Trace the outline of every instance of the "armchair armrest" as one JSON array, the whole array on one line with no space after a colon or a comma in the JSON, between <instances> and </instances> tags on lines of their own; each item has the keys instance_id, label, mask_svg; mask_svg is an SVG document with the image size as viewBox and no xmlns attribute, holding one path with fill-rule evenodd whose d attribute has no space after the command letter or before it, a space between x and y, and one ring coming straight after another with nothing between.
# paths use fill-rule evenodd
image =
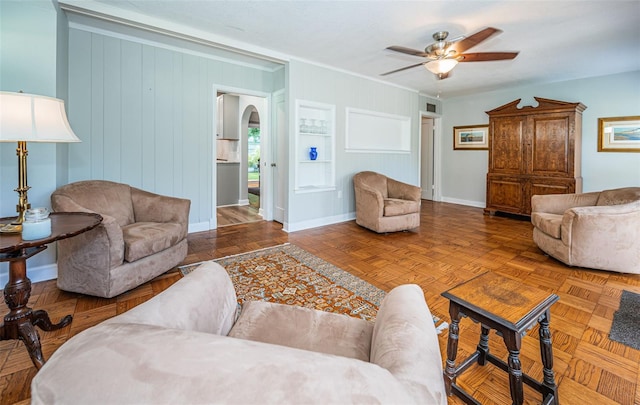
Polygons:
<instances>
[{"instance_id":1,"label":"armchair armrest","mask_svg":"<svg viewBox=\"0 0 640 405\"><path fill-rule=\"evenodd\" d=\"M388 194L390 198L394 198L413 201L421 201L421 188L410 184L404 183L387 177L387 182Z\"/></svg>"},{"instance_id":2,"label":"armchair armrest","mask_svg":"<svg viewBox=\"0 0 640 405\"><path fill-rule=\"evenodd\" d=\"M628 246L629 248L640 239L640 201L619 205L601 206L575 207L567 210L563 216L561 233L563 241L567 246L575 245L578 239L583 249L592 249L596 252L608 251L610 255L614 252L603 248L603 243L611 244L620 247Z\"/></svg>"},{"instance_id":3,"label":"armchair armrest","mask_svg":"<svg viewBox=\"0 0 640 405\"><path fill-rule=\"evenodd\" d=\"M607 206L579 207L569 209L563 216L561 234L563 243L571 249L571 265L615 271L634 273L640 273L640 201L630 203Z\"/></svg>"},{"instance_id":4,"label":"armchair armrest","mask_svg":"<svg viewBox=\"0 0 640 405\"><path fill-rule=\"evenodd\" d=\"M87 254L74 256L74 266L83 266L89 268L95 267L98 261L98 257L102 257L106 259L105 267L112 268L121 264L124 260L124 242L122 229L117 221L114 217L104 214L100 214L103 218L102 222L94 229L77 237L63 240L58 243L66 247L69 252L84 252ZM53 195L51 199L53 210L59 212L76 212L97 213L79 204L66 195Z\"/></svg>"},{"instance_id":5,"label":"armchair armrest","mask_svg":"<svg viewBox=\"0 0 640 405\"><path fill-rule=\"evenodd\" d=\"M359 215L361 215L374 221L383 216L384 208L384 200L381 192L364 184L360 184L355 187L356 211Z\"/></svg>"},{"instance_id":6,"label":"armchair armrest","mask_svg":"<svg viewBox=\"0 0 640 405\"><path fill-rule=\"evenodd\" d=\"M135 221L140 222L176 223L183 224L187 227L189 218L190 200L174 197L159 195L135 188L131 186L131 192Z\"/></svg>"},{"instance_id":7,"label":"armchair armrest","mask_svg":"<svg viewBox=\"0 0 640 405\"><path fill-rule=\"evenodd\" d=\"M589 192L591 193L571 194L560 194L538 195L532 196L531 203L532 212L541 212L559 215L562 215L566 210L574 207L591 206L595 206L597 202L600 192Z\"/></svg>"}]
</instances>

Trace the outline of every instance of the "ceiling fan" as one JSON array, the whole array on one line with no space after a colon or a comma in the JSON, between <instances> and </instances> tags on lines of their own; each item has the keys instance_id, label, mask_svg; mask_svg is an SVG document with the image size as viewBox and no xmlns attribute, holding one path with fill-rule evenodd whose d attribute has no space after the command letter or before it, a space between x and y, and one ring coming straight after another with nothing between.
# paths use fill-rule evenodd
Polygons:
<instances>
[{"instance_id":1,"label":"ceiling fan","mask_svg":"<svg viewBox=\"0 0 640 405\"><path fill-rule=\"evenodd\" d=\"M496 28L488 27L467 37L460 37L447 41L448 31L440 31L433 34L435 42L429 45L422 51L412 49L400 46L390 46L385 49L406 54L422 57L427 59L425 61L381 74L383 76L419 66L424 65L430 72L434 73L439 80L447 78L451 75L451 70L460 62L475 62L486 61L507 60L514 59L518 54L518 52L495 52L463 53L467 50L479 44L494 35L503 32Z\"/></svg>"}]
</instances>

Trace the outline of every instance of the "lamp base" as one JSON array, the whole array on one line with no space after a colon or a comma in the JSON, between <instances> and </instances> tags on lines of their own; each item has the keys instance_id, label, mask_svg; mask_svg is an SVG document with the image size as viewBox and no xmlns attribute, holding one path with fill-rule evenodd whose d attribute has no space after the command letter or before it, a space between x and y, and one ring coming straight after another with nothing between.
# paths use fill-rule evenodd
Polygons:
<instances>
[{"instance_id":1,"label":"lamp base","mask_svg":"<svg viewBox=\"0 0 640 405\"><path fill-rule=\"evenodd\" d=\"M22 225L18 224L0 224L0 233L9 233L7 234L14 233L20 233L22 230Z\"/></svg>"},{"instance_id":2,"label":"lamp base","mask_svg":"<svg viewBox=\"0 0 640 405\"><path fill-rule=\"evenodd\" d=\"M27 155L28 157L27 145L25 141L18 141L17 144L16 154L18 158L18 187L14 190L19 194L18 204L16 205L16 209L18 216L11 224L19 225L24 222L25 211L31 207L31 205L28 201L28 197L27 193L30 188L27 183Z\"/></svg>"}]
</instances>

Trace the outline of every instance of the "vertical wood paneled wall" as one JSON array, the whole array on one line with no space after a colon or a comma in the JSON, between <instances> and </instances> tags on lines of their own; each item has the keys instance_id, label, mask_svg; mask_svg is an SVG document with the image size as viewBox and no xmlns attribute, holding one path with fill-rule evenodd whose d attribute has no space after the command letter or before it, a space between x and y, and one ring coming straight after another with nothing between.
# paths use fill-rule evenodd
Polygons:
<instances>
[{"instance_id":1,"label":"vertical wood paneled wall","mask_svg":"<svg viewBox=\"0 0 640 405\"><path fill-rule=\"evenodd\" d=\"M69 34L69 120L82 143L70 145L69 160L69 182L91 179L101 179L125 183L153 192L191 199L190 224L208 223L215 213L215 203L212 198L215 187L214 119L215 109L214 87L221 85L263 92L273 92L275 83L282 82L283 70L271 72L123 39L71 27Z\"/></svg>"}]
</instances>

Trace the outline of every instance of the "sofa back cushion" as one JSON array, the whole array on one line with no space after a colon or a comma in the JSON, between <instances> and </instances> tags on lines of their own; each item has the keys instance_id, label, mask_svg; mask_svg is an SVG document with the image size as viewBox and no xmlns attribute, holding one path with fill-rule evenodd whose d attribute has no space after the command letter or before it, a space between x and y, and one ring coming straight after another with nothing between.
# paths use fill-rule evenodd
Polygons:
<instances>
[{"instance_id":1,"label":"sofa back cushion","mask_svg":"<svg viewBox=\"0 0 640 405\"><path fill-rule=\"evenodd\" d=\"M134 222L134 214L131 196L131 191L129 185L100 180L90 180L72 183L61 187L52 194L52 200L53 208L58 211L64 211L64 206L56 206L58 201L62 201L64 197L68 198L77 204L87 209L103 215L107 215L113 217L121 227L130 224Z\"/></svg>"},{"instance_id":2,"label":"sofa back cushion","mask_svg":"<svg viewBox=\"0 0 640 405\"><path fill-rule=\"evenodd\" d=\"M597 202L597 206L616 205L625 204L636 201L640 201L640 187L630 187L626 188L622 188L609 190L605 190L601 192Z\"/></svg>"},{"instance_id":3,"label":"sofa back cushion","mask_svg":"<svg viewBox=\"0 0 640 405\"><path fill-rule=\"evenodd\" d=\"M373 323L359 318L292 305L281 304L263 301L245 301L242 306L240 316L229 333L231 337L285 346L293 348L369 361Z\"/></svg>"}]
</instances>

